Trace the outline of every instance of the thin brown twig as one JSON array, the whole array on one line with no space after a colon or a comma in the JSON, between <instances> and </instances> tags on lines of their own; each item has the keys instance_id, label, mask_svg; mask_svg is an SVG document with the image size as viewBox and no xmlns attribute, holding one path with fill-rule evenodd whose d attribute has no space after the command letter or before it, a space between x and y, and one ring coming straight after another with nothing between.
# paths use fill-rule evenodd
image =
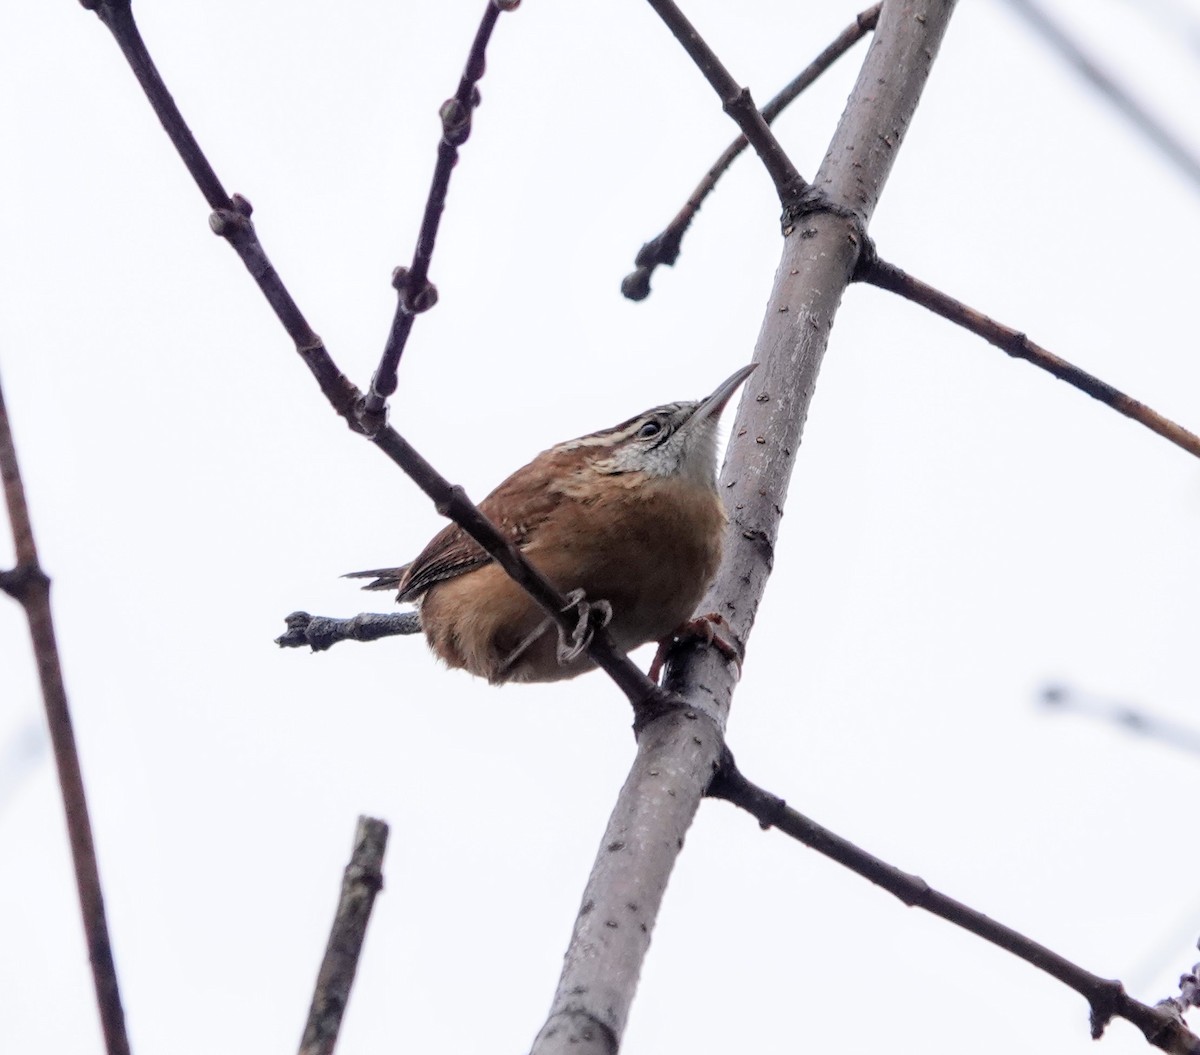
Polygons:
<instances>
[{"instance_id":1,"label":"thin brown twig","mask_svg":"<svg viewBox=\"0 0 1200 1055\"><path fill-rule=\"evenodd\" d=\"M678 258L683 237L703 204L732 163L748 145L748 139L742 134L730 144L697 185L684 205L666 228L642 246L635 259L636 269L622 280L621 291L628 299L639 301L648 296L654 270L661 265L672 266ZM798 97L858 41L876 27L881 4L877 3L859 14L813 61L761 108L763 118L769 126Z\"/></svg>"},{"instance_id":2,"label":"thin brown twig","mask_svg":"<svg viewBox=\"0 0 1200 1055\"><path fill-rule=\"evenodd\" d=\"M576 629L578 620L571 615L576 609L471 502L461 487L448 482L397 431L386 424L384 411L371 412L361 391L340 372L320 338L313 332L267 257L252 221L249 203L236 194L213 209L209 227L231 244L255 279L333 408L355 431L365 435L396 464L433 500L438 512L460 525L568 634ZM117 39L165 129L196 179L212 170L158 76L143 78L144 69L154 69L132 16L128 0L81 0L85 7L95 10ZM680 705L678 700L649 680L630 659L616 648L606 629L597 626L590 639L587 652L624 692L640 717ZM511 6L511 0L492 0L499 5ZM194 165L188 159L195 156L201 162Z\"/></svg>"},{"instance_id":3,"label":"thin brown twig","mask_svg":"<svg viewBox=\"0 0 1200 1055\"><path fill-rule=\"evenodd\" d=\"M747 140L757 152L773 182L781 202L787 203L808 189L808 184L800 174L771 130L763 115L754 104L748 89L739 85L673 0L649 0L650 5L673 33L721 99L723 108L738 125Z\"/></svg>"},{"instance_id":4,"label":"thin brown twig","mask_svg":"<svg viewBox=\"0 0 1200 1055\"><path fill-rule=\"evenodd\" d=\"M317 380L327 398L352 427L362 431L354 415L358 390L338 371L321 342L282 283L258 241L249 222L253 208L241 195L228 195L184 119L149 54L132 13L130 0L79 0L84 9L93 10L114 37L164 129L213 212L210 223L216 233L223 235L235 249Z\"/></svg>"},{"instance_id":5,"label":"thin brown twig","mask_svg":"<svg viewBox=\"0 0 1200 1055\"><path fill-rule=\"evenodd\" d=\"M351 858L345 870L339 900L326 949L318 974L308 1017L299 1049L299 1055L331 1055L335 1047L357 968L376 895L383 887L382 865L388 837L388 825L381 820L360 815L357 821Z\"/></svg>"},{"instance_id":6,"label":"thin brown twig","mask_svg":"<svg viewBox=\"0 0 1200 1055\"><path fill-rule=\"evenodd\" d=\"M162 79L141 38L133 18L130 0L80 0L81 6L94 12L112 33L172 142L211 208L229 207L230 200L215 172L203 154Z\"/></svg>"},{"instance_id":7,"label":"thin brown twig","mask_svg":"<svg viewBox=\"0 0 1200 1055\"><path fill-rule=\"evenodd\" d=\"M1090 1003L1092 1037L1098 1039L1113 1017L1121 1017L1138 1026L1150 1044L1178 1055L1200 1055L1200 1039L1188 1029L1177 1008L1165 1002L1153 1007L1129 997L1120 982L1099 977L1022 934L931 888L924 880L890 865L788 807L784 800L756 786L742 775L727 752L708 792L709 796L730 802L753 815L764 829L773 827L892 893L907 905L923 909L1010 952L1072 988Z\"/></svg>"},{"instance_id":8,"label":"thin brown twig","mask_svg":"<svg viewBox=\"0 0 1200 1055\"><path fill-rule=\"evenodd\" d=\"M0 574L0 587L22 605L28 621L58 775L85 934L107 1055L129 1055L130 1049L106 917L97 860L80 763L64 683L50 603L50 581L40 563L3 393L0 387L0 471L14 541L16 567Z\"/></svg>"},{"instance_id":9,"label":"thin brown twig","mask_svg":"<svg viewBox=\"0 0 1200 1055\"><path fill-rule=\"evenodd\" d=\"M1200 437L1105 382L1055 355L1029 339L1025 334L1004 325L871 254L864 254L856 279L897 294L974 333L1013 357L1025 360L1146 427L1196 457L1200 457Z\"/></svg>"},{"instance_id":10,"label":"thin brown twig","mask_svg":"<svg viewBox=\"0 0 1200 1055\"><path fill-rule=\"evenodd\" d=\"M393 275L393 283L398 295L396 309L387 341L366 398L366 411L379 414L386 399L396 391L398 365L417 315L433 307L437 300L437 290L428 280L428 272L453 170L457 162L459 149L471 133L473 111L481 102L477 84L485 72L486 49L500 12L515 9L519 0L488 0L456 92L440 109L442 128L435 167L411 264L406 268L397 268Z\"/></svg>"}]
</instances>

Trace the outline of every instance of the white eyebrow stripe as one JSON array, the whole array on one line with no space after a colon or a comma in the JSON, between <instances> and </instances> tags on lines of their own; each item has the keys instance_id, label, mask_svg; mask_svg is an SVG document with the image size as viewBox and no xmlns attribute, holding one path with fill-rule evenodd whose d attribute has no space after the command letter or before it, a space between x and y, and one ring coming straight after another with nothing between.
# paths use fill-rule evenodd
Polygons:
<instances>
[{"instance_id":1,"label":"white eyebrow stripe","mask_svg":"<svg viewBox=\"0 0 1200 1055\"><path fill-rule=\"evenodd\" d=\"M585 447L602 446L609 446L622 441L631 437L644 422L641 418L634 424L623 430L610 430L581 437L562 443L551 449L558 451L570 451Z\"/></svg>"},{"instance_id":2,"label":"white eyebrow stripe","mask_svg":"<svg viewBox=\"0 0 1200 1055\"><path fill-rule=\"evenodd\" d=\"M671 403L652 408L634 418L623 428L618 426L562 442L549 450L556 452L568 452L582 448L614 445L632 437L648 420L666 418L668 424L688 404L680 403Z\"/></svg>"}]
</instances>

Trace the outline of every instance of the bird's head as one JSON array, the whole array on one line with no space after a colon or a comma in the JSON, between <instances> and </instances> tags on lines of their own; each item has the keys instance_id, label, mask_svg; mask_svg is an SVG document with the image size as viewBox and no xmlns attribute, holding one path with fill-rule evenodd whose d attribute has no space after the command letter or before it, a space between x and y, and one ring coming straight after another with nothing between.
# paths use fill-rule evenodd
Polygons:
<instances>
[{"instance_id":1,"label":"bird's head","mask_svg":"<svg viewBox=\"0 0 1200 1055\"><path fill-rule=\"evenodd\" d=\"M571 452L593 448L592 469L605 474L640 472L656 476L684 476L708 487L715 487L718 421L722 410L736 391L755 368L755 363L740 368L704 399L666 404L647 410L614 427L561 444L556 450Z\"/></svg>"}]
</instances>

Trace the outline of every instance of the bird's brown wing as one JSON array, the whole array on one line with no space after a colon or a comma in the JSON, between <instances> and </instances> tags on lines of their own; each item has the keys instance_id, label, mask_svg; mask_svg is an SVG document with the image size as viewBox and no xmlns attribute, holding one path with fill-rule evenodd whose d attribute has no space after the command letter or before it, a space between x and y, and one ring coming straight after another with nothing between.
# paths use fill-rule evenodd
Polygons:
<instances>
[{"instance_id":1,"label":"bird's brown wing","mask_svg":"<svg viewBox=\"0 0 1200 1055\"><path fill-rule=\"evenodd\" d=\"M467 573L491 562L493 558L457 524L449 524L432 539L414 561L401 567L351 573L345 577L368 577L374 579L364 589L398 589L398 602L415 600L438 582ZM545 463L552 452L544 452L530 464L504 481L481 502L479 508L490 521L519 548L525 547L536 529L567 496L558 488L541 486L545 480L555 478Z\"/></svg>"}]
</instances>

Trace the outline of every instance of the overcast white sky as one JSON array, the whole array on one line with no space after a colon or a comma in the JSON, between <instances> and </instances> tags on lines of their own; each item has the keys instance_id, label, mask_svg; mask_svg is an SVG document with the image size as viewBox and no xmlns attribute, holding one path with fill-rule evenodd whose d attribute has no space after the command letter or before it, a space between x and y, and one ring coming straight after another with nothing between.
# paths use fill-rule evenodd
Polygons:
<instances>
[{"instance_id":1,"label":"overcast white sky","mask_svg":"<svg viewBox=\"0 0 1200 1055\"><path fill-rule=\"evenodd\" d=\"M298 1041L357 813L392 824L386 870L340 1051L522 1052L545 1017L586 874L634 748L625 701L600 673L565 685L496 689L439 668L416 639L308 654L271 644L292 609L347 615L382 600L338 579L341 572L410 559L440 524L417 488L336 421L232 252L206 229L207 210L97 19L67 1L17 5L1 38L0 362L60 631L132 1041L137 1054L289 1051ZM1048 678L1197 725L1200 463L1084 396L885 293L855 288L846 295L805 433L772 578L735 700L729 738L746 773L829 827L1149 999L1165 996L1197 953L1200 851L1190 819L1199 759L1079 717L1045 715L1034 703ZM645 5L529 3L498 26L475 129L457 173L432 275L442 302L416 325L391 419L420 450L477 498L538 450L662 402L699 396L749 358L780 249L767 177L745 158L699 217L680 261L640 306L619 298L619 280L732 134L711 91ZM1200 198L997 0L963 0L872 228L882 253L1193 428L1200 428L1200 358L1195 326ZM388 274L409 257L434 155L437 104L453 90L482 4L263 4L137 5L154 57L226 186L250 198L267 251L344 370L364 384L383 342L394 301ZM626 1053L872 1051L1069 1053L1092 1051L1082 999L1003 953L899 902L720 803L704 805L670 887L623 1048ZM55 780L47 755L22 751L41 715L21 612L7 603L0 621L0 1051L94 1053L100 1046ZM1199 151L1200 3L1060 0L1052 7ZM705 3L686 10L761 102L842 29L860 4ZM776 126L803 173L815 172L862 55L862 45ZM1117 1023L1103 1044L1111 1054L1145 1050L1133 1028Z\"/></svg>"}]
</instances>

